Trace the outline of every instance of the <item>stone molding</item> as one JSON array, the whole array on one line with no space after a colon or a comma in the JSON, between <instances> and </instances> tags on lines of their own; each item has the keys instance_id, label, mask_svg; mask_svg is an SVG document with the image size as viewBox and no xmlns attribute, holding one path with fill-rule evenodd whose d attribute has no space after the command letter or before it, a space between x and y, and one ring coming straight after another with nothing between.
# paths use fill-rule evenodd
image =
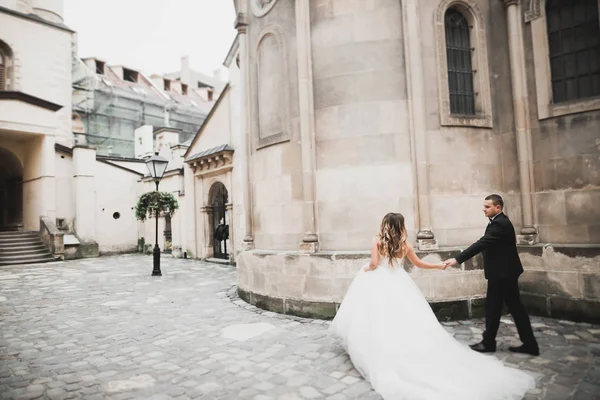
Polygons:
<instances>
[{"instance_id":1,"label":"stone molding","mask_svg":"<svg viewBox=\"0 0 600 400\"><path fill-rule=\"evenodd\" d=\"M520 0L502 0L504 4L505 7L508 7L512 5L519 5Z\"/></svg>"},{"instance_id":2,"label":"stone molding","mask_svg":"<svg viewBox=\"0 0 600 400\"><path fill-rule=\"evenodd\" d=\"M251 8L254 16L259 17L263 17L269 13L277 3L277 0L251 0Z\"/></svg>"},{"instance_id":3,"label":"stone molding","mask_svg":"<svg viewBox=\"0 0 600 400\"><path fill-rule=\"evenodd\" d=\"M542 0L529 0L528 6L525 10L524 14L524 18L525 22L530 22L536 19L541 17L543 12L545 9L545 0L542 5Z\"/></svg>"},{"instance_id":4,"label":"stone molding","mask_svg":"<svg viewBox=\"0 0 600 400\"><path fill-rule=\"evenodd\" d=\"M487 128L493 128L493 112L492 108L486 33L483 15L478 5L472 0L443 0L439 5L434 18L434 24L436 32L436 40L438 64L438 83L439 89L438 93L440 112L440 125L445 126L461 126ZM448 68L444 16L450 6L458 6L473 27L471 38L471 45L475 50L472 60L474 72L473 77L475 87L478 93L476 97L476 108L477 114L473 116L460 116L451 114L448 74Z\"/></svg>"},{"instance_id":5,"label":"stone molding","mask_svg":"<svg viewBox=\"0 0 600 400\"><path fill-rule=\"evenodd\" d=\"M25 103L43 108L54 112L59 110L63 108L63 106L37 97L29 94L17 91L0 91L0 100L13 100L20 101Z\"/></svg>"},{"instance_id":6,"label":"stone molding","mask_svg":"<svg viewBox=\"0 0 600 400\"><path fill-rule=\"evenodd\" d=\"M194 176L202 177L225 173L229 171L233 168L233 151L227 150L215 154L211 154L188 162L194 173Z\"/></svg>"},{"instance_id":7,"label":"stone molding","mask_svg":"<svg viewBox=\"0 0 600 400\"><path fill-rule=\"evenodd\" d=\"M276 25L272 24L264 27L259 34L255 50L255 57L250 57L252 61L253 72L250 87L254 101L252 113L256 118L253 124L254 136L256 139L256 149L260 149L271 145L289 141L291 136L290 129L290 99L289 86L290 80L289 76L288 53L285 35L283 29ZM260 104L259 98L260 83L259 79L260 73L260 67L259 50L265 38L270 35L273 36L278 46L278 55L280 60L279 67L282 75L281 90L282 99L280 107L282 125L279 132L271 133L261 138L261 131L259 110Z\"/></svg>"}]
</instances>

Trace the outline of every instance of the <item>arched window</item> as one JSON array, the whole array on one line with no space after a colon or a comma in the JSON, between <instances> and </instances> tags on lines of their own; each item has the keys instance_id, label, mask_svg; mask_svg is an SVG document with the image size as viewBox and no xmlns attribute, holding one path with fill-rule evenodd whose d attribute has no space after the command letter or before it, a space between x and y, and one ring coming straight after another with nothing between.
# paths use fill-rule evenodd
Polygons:
<instances>
[{"instance_id":1,"label":"arched window","mask_svg":"<svg viewBox=\"0 0 600 400\"><path fill-rule=\"evenodd\" d=\"M6 69L5 58L4 54L0 51L0 90L5 90L6 85L5 83L6 77L5 79L6 73Z\"/></svg>"},{"instance_id":2,"label":"arched window","mask_svg":"<svg viewBox=\"0 0 600 400\"><path fill-rule=\"evenodd\" d=\"M12 85L13 67L13 53L10 47L4 42L0 39L0 90L4 91L7 90L12 90L13 84Z\"/></svg>"},{"instance_id":3,"label":"arched window","mask_svg":"<svg viewBox=\"0 0 600 400\"><path fill-rule=\"evenodd\" d=\"M446 11L444 20L445 28L446 48L448 72L448 81L450 101L450 114L459 115L471 116L476 114L475 105L475 96L473 79L472 54L470 25L465 17L460 11L453 7Z\"/></svg>"},{"instance_id":4,"label":"arched window","mask_svg":"<svg viewBox=\"0 0 600 400\"><path fill-rule=\"evenodd\" d=\"M575 1L553 0L547 0L546 10L553 103L558 103L581 99L600 95L600 30L598 0L579 0Z\"/></svg>"}]
</instances>

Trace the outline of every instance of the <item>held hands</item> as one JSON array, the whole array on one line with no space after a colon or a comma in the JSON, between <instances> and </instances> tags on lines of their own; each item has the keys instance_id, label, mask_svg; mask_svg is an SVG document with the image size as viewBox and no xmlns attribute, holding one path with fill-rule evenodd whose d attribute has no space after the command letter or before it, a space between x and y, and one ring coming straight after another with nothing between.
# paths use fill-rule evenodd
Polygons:
<instances>
[{"instance_id":1,"label":"held hands","mask_svg":"<svg viewBox=\"0 0 600 400\"><path fill-rule=\"evenodd\" d=\"M452 267L458 265L458 263L456 259L455 258L451 258L443 262L443 263L445 266L445 268Z\"/></svg>"}]
</instances>

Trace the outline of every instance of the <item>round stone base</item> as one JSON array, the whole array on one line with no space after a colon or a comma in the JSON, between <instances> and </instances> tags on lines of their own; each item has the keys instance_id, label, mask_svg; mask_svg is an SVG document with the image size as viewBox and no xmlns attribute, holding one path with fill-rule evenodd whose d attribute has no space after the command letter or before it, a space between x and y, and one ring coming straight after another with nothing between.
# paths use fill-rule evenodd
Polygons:
<instances>
[{"instance_id":1,"label":"round stone base","mask_svg":"<svg viewBox=\"0 0 600 400\"><path fill-rule=\"evenodd\" d=\"M347 289L356 273L369 262L370 253L358 252L321 252L310 254L295 252L276 252L252 250L240 254L237 265L238 273L238 294L241 299L260 308L279 313L311 318L330 319L334 317ZM486 283L476 259L458 268L444 271L418 269L409 264L404 267L424 293L440 320L465 319L480 315L480 303L485 294ZM428 253L423 253L419 256L433 263L451 257L450 251L437 251Z\"/></svg>"},{"instance_id":2,"label":"round stone base","mask_svg":"<svg viewBox=\"0 0 600 400\"><path fill-rule=\"evenodd\" d=\"M355 274L368 263L370 255L366 252L320 252L309 254L297 252L253 250L242 252L238 258L238 291L241 299L260 308L279 313L311 318L326 319L333 318ZM600 323L600 246L549 245L519 246L519 252L525 271L519 280L523 303L531 314L585 322ZM483 261L480 254L457 268L450 268L445 271L420 269L408 264L404 267L419 287L440 320L445 321L483 316L487 284L483 272ZM434 251L417 253L420 258L433 263L456 256L460 249L443 249Z\"/></svg>"}]
</instances>

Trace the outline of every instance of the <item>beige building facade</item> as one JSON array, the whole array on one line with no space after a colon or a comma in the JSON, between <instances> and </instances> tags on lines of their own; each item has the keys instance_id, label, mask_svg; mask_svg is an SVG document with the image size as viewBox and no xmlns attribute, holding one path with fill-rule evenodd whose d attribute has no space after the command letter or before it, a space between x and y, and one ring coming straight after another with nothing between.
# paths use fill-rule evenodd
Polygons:
<instances>
[{"instance_id":1,"label":"beige building facade","mask_svg":"<svg viewBox=\"0 0 600 400\"><path fill-rule=\"evenodd\" d=\"M57 211L56 194L56 167L55 144L71 145L71 97L70 80L72 31L62 25L61 10L56 8L56 2L8 1L0 1L0 57L2 61L0 76L0 140L2 164L7 166L3 173L2 209L6 211L0 223L6 226L22 225L29 230L38 230L40 215L54 217ZM39 54L44 54L53 68L49 69L39 61ZM51 16L44 20L41 15Z\"/></svg>"},{"instance_id":2,"label":"beige building facade","mask_svg":"<svg viewBox=\"0 0 600 400\"><path fill-rule=\"evenodd\" d=\"M98 157L95 148L75 144L73 131L77 129L78 121L73 119L72 106L72 66L77 57L74 32L62 23L62 0L1 0L0 5L0 231L10 231L0 237L0 263L24 263L55 259L95 256L102 253L137 251L140 226L135 219L133 209L140 188L138 182L143 174L134 169L119 165L108 157ZM52 257L43 257L42 251L38 251L34 238L29 244L28 239L39 235ZM34 231L37 235L27 236Z\"/></svg>"},{"instance_id":3,"label":"beige building facade","mask_svg":"<svg viewBox=\"0 0 600 400\"><path fill-rule=\"evenodd\" d=\"M374 2L342 1L236 0L240 78L240 139L233 155L234 172L241 167L242 180L232 189L241 200L242 212L233 207L235 245L240 295L249 302L281 312L332 316L356 270L369 258L366 252L384 214L393 210L405 214L410 237L424 256L436 259L449 257L481 236L487 224L480 207L486 194L499 193L506 199L506 211L515 225L527 271L521 281L529 307L544 315L568 315L597 321L600 317L600 180L600 33L598 0L567 2L526 0L389 0ZM480 259L449 272L413 271L415 280L439 311L475 316L486 293Z\"/></svg>"}]
</instances>

